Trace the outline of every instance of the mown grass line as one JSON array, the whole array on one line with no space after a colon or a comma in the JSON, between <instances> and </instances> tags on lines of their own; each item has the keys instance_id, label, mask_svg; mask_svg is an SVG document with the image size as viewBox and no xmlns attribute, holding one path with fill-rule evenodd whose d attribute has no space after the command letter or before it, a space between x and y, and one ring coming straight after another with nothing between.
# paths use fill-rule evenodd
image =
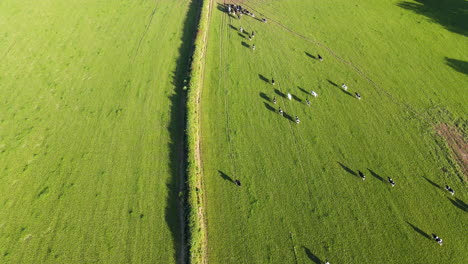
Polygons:
<instances>
[{"instance_id":1,"label":"mown grass line","mask_svg":"<svg viewBox=\"0 0 468 264\"><path fill-rule=\"evenodd\" d=\"M202 4L201 12L196 39L195 38L193 60L191 66L189 89L187 97L187 125L186 129L187 137L187 176L188 198L189 216L188 220L190 236L190 255L189 259L191 263L207 263L206 255L207 241L204 205L204 198L200 151L200 97L203 85L204 75L206 46L208 33L208 24L211 15L213 0L204 0Z\"/></svg>"}]
</instances>

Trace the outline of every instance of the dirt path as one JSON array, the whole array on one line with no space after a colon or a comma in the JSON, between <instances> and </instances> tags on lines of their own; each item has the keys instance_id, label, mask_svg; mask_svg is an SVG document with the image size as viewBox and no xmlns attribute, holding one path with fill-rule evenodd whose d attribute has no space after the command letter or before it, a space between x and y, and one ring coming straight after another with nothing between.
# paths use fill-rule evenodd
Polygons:
<instances>
[{"instance_id":1,"label":"dirt path","mask_svg":"<svg viewBox=\"0 0 468 264\"><path fill-rule=\"evenodd\" d=\"M196 187L199 190L204 190L203 171L203 164L201 156L201 117L200 115L202 107L201 104L201 98L205 76L205 59L203 59L203 63L201 65L200 87L197 91L196 96L196 112L198 113L197 118L197 138L195 150L195 160L196 164L199 169L198 173L201 176L197 178ZM208 263L208 254L207 247L208 243L207 236L207 227L205 211L206 206L205 191L200 191L202 192L198 192L198 209L197 213L204 236L203 235L201 246L201 263ZM206 29L207 32L203 36L202 58L205 58L206 53L209 28ZM208 22L211 18L213 6L214 0L209 0L208 7L207 18Z\"/></svg>"},{"instance_id":2,"label":"dirt path","mask_svg":"<svg viewBox=\"0 0 468 264\"><path fill-rule=\"evenodd\" d=\"M461 133L454 127L450 126L446 124L439 124L436 128L437 133L444 138L452 150L455 157L455 159L458 163L464 175L464 181L467 182L468 172L468 145L465 141Z\"/></svg>"}]
</instances>

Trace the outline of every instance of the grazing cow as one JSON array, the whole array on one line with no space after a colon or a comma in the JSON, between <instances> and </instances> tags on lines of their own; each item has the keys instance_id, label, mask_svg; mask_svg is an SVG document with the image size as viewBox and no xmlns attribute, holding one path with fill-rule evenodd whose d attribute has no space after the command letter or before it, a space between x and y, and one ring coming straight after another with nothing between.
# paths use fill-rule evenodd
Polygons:
<instances>
[{"instance_id":1,"label":"grazing cow","mask_svg":"<svg viewBox=\"0 0 468 264\"><path fill-rule=\"evenodd\" d=\"M435 234L432 234L433 239L440 245L442 246L443 242L443 240Z\"/></svg>"},{"instance_id":2,"label":"grazing cow","mask_svg":"<svg viewBox=\"0 0 468 264\"><path fill-rule=\"evenodd\" d=\"M306 103L309 107L311 103L308 99L307 100L306 98Z\"/></svg>"},{"instance_id":3,"label":"grazing cow","mask_svg":"<svg viewBox=\"0 0 468 264\"><path fill-rule=\"evenodd\" d=\"M300 121L297 115L295 118L296 125L297 124L301 123L300 122Z\"/></svg>"},{"instance_id":4,"label":"grazing cow","mask_svg":"<svg viewBox=\"0 0 468 264\"><path fill-rule=\"evenodd\" d=\"M356 92L355 91L355 95L358 100L362 99L361 98L360 94Z\"/></svg>"},{"instance_id":5,"label":"grazing cow","mask_svg":"<svg viewBox=\"0 0 468 264\"><path fill-rule=\"evenodd\" d=\"M287 96L289 100L292 100L292 96L289 92L287 95Z\"/></svg>"},{"instance_id":6,"label":"grazing cow","mask_svg":"<svg viewBox=\"0 0 468 264\"><path fill-rule=\"evenodd\" d=\"M239 29L242 34L243 32L244 31L242 27L239 28Z\"/></svg>"},{"instance_id":7,"label":"grazing cow","mask_svg":"<svg viewBox=\"0 0 468 264\"><path fill-rule=\"evenodd\" d=\"M346 85L346 83L345 85L343 82L342 87L346 92L348 88Z\"/></svg>"},{"instance_id":8,"label":"grazing cow","mask_svg":"<svg viewBox=\"0 0 468 264\"><path fill-rule=\"evenodd\" d=\"M277 100L276 101L276 97L273 98L273 103L276 104Z\"/></svg>"},{"instance_id":9,"label":"grazing cow","mask_svg":"<svg viewBox=\"0 0 468 264\"><path fill-rule=\"evenodd\" d=\"M252 36L249 35L248 38L250 42L252 40Z\"/></svg>"},{"instance_id":10,"label":"grazing cow","mask_svg":"<svg viewBox=\"0 0 468 264\"><path fill-rule=\"evenodd\" d=\"M363 181L367 178L366 177L363 173L363 171L362 173L359 169L358 172L358 173L360 177L361 177Z\"/></svg>"},{"instance_id":11,"label":"grazing cow","mask_svg":"<svg viewBox=\"0 0 468 264\"><path fill-rule=\"evenodd\" d=\"M319 54L318 53L318 58L320 61L321 63L323 60L323 59L321 55Z\"/></svg>"},{"instance_id":12,"label":"grazing cow","mask_svg":"<svg viewBox=\"0 0 468 264\"><path fill-rule=\"evenodd\" d=\"M255 48L255 44L254 45L253 43L252 48L254 51L256 47Z\"/></svg>"},{"instance_id":13,"label":"grazing cow","mask_svg":"<svg viewBox=\"0 0 468 264\"><path fill-rule=\"evenodd\" d=\"M394 179L388 178L389 183L392 185L393 188L395 186L395 182L392 180Z\"/></svg>"},{"instance_id":14,"label":"grazing cow","mask_svg":"<svg viewBox=\"0 0 468 264\"><path fill-rule=\"evenodd\" d=\"M311 95L315 97L319 96L318 95L315 91L311 91Z\"/></svg>"},{"instance_id":15,"label":"grazing cow","mask_svg":"<svg viewBox=\"0 0 468 264\"><path fill-rule=\"evenodd\" d=\"M281 116L283 116L284 113L282 109L280 107L278 111Z\"/></svg>"},{"instance_id":16,"label":"grazing cow","mask_svg":"<svg viewBox=\"0 0 468 264\"><path fill-rule=\"evenodd\" d=\"M271 82L273 86L274 84L275 86L275 80L272 78Z\"/></svg>"},{"instance_id":17,"label":"grazing cow","mask_svg":"<svg viewBox=\"0 0 468 264\"><path fill-rule=\"evenodd\" d=\"M450 186L446 185L445 184L445 189L449 192L450 192L452 196L456 193L455 192Z\"/></svg>"},{"instance_id":18,"label":"grazing cow","mask_svg":"<svg viewBox=\"0 0 468 264\"><path fill-rule=\"evenodd\" d=\"M240 181L236 179L235 182L235 183L239 188L241 186L241 182Z\"/></svg>"},{"instance_id":19,"label":"grazing cow","mask_svg":"<svg viewBox=\"0 0 468 264\"><path fill-rule=\"evenodd\" d=\"M267 19L263 18L262 21L263 23L267 23Z\"/></svg>"}]
</instances>

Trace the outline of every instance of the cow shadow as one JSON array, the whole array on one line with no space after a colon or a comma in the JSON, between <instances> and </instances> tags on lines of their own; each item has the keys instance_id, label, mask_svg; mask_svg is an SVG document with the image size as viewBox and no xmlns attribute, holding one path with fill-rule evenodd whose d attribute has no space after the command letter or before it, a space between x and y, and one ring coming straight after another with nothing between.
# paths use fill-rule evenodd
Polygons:
<instances>
[{"instance_id":1,"label":"cow shadow","mask_svg":"<svg viewBox=\"0 0 468 264\"><path fill-rule=\"evenodd\" d=\"M332 81L328 79L327 78L328 83L336 87L339 87L338 84L337 84Z\"/></svg>"},{"instance_id":2,"label":"cow shadow","mask_svg":"<svg viewBox=\"0 0 468 264\"><path fill-rule=\"evenodd\" d=\"M234 26L230 24L229 23L229 27L234 30L237 31L239 31L237 30L239 29Z\"/></svg>"},{"instance_id":3,"label":"cow shadow","mask_svg":"<svg viewBox=\"0 0 468 264\"><path fill-rule=\"evenodd\" d=\"M303 246L304 250L306 254L310 260L317 264L321 264L322 262L318 257L311 252L308 248Z\"/></svg>"},{"instance_id":4,"label":"cow shadow","mask_svg":"<svg viewBox=\"0 0 468 264\"><path fill-rule=\"evenodd\" d=\"M306 90L299 86L297 86L297 88L306 94L310 95L308 94L310 93L306 91Z\"/></svg>"},{"instance_id":5,"label":"cow shadow","mask_svg":"<svg viewBox=\"0 0 468 264\"><path fill-rule=\"evenodd\" d=\"M250 45L244 41L241 42L242 46L243 46L250 49Z\"/></svg>"},{"instance_id":6,"label":"cow shadow","mask_svg":"<svg viewBox=\"0 0 468 264\"><path fill-rule=\"evenodd\" d=\"M415 231L424 237L430 240L431 240L431 239L430 235L426 233L422 230L412 224L407 221L405 222L412 227L414 231Z\"/></svg>"},{"instance_id":7,"label":"cow shadow","mask_svg":"<svg viewBox=\"0 0 468 264\"><path fill-rule=\"evenodd\" d=\"M442 189L442 186L441 186L427 178L428 177L423 176L424 179L429 183L435 187L439 189Z\"/></svg>"},{"instance_id":8,"label":"cow shadow","mask_svg":"<svg viewBox=\"0 0 468 264\"><path fill-rule=\"evenodd\" d=\"M318 58L313 55L307 52L304 52L306 55L307 56L313 59L317 59Z\"/></svg>"},{"instance_id":9,"label":"cow shadow","mask_svg":"<svg viewBox=\"0 0 468 264\"><path fill-rule=\"evenodd\" d=\"M233 183L234 183L234 180L222 171L218 170L218 172L220 176L221 177L225 180L230 182Z\"/></svg>"},{"instance_id":10,"label":"cow shadow","mask_svg":"<svg viewBox=\"0 0 468 264\"><path fill-rule=\"evenodd\" d=\"M345 165L340 162L337 162L345 171L352 175L359 177L357 173Z\"/></svg>"},{"instance_id":11,"label":"cow shadow","mask_svg":"<svg viewBox=\"0 0 468 264\"><path fill-rule=\"evenodd\" d=\"M295 95L293 94L291 94L292 98L297 101L300 102L302 102L302 99L301 99Z\"/></svg>"},{"instance_id":12,"label":"cow shadow","mask_svg":"<svg viewBox=\"0 0 468 264\"><path fill-rule=\"evenodd\" d=\"M269 110L273 112L276 112L276 109L271 106L271 105L266 102L264 102L265 107Z\"/></svg>"},{"instance_id":13,"label":"cow shadow","mask_svg":"<svg viewBox=\"0 0 468 264\"><path fill-rule=\"evenodd\" d=\"M259 78L265 82L270 83L270 80L263 75L262 74L258 74Z\"/></svg>"},{"instance_id":14,"label":"cow shadow","mask_svg":"<svg viewBox=\"0 0 468 264\"><path fill-rule=\"evenodd\" d=\"M459 208L460 209L465 212L468 212L468 204L467 204L463 201L457 198L454 199L448 198L452 204Z\"/></svg>"},{"instance_id":15,"label":"cow shadow","mask_svg":"<svg viewBox=\"0 0 468 264\"><path fill-rule=\"evenodd\" d=\"M268 101L272 101L271 100L268 96L269 95L264 94L266 93L260 92L259 94L261 98L262 98Z\"/></svg>"},{"instance_id":16,"label":"cow shadow","mask_svg":"<svg viewBox=\"0 0 468 264\"><path fill-rule=\"evenodd\" d=\"M368 170L371 174L372 176L383 182L385 182L384 178L380 176L380 175L374 172L373 170L369 169Z\"/></svg>"},{"instance_id":17,"label":"cow shadow","mask_svg":"<svg viewBox=\"0 0 468 264\"><path fill-rule=\"evenodd\" d=\"M281 97L286 98L286 95L277 89L274 90L277 95Z\"/></svg>"},{"instance_id":18,"label":"cow shadow","mask_svg":"<svg viewBox=\"0 0 468 264\"><path fill-rule=\"evenodd\" d=\"M283 117L287 119L292 122L296 122L295 121L292 116L285 112L283 112Z\"/></svg>"},{"instance_id":19,"label":"cow shadow","mask_svg":"<svg viewBox=\"0 0 468 264\"><path fill-rule=\"evenodd\" d=\"M241 33L238 33L238 34L241 38L246 39L245 35Z\"/></svg>"}]
</instances>

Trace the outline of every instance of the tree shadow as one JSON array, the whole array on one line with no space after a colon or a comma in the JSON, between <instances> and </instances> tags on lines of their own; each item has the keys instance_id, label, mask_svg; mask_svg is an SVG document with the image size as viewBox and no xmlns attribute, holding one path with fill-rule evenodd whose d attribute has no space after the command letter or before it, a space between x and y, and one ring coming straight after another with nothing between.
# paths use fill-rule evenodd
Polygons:
<instances>
[{"instance_id":1,"label":"tree shadow","mask_svg":"<svg viewBox=\"0 0 468 264\"><path fill-rule=\"evenodd\" d=\"M334 86L337 87L339 87L337 84L332 81L327 79L328 83L329 83Z\"/></svg>"},{"instance_id":2,"label":"tree shadow","mask_svg":"<svg viewBox=\"0 0 468 264\"><path fill-rule=\"evenodd\" d=\"M258 74L259 78L264 81L268 83L270 83L270 80L263 75L262 74Z\"/></svg>"},{"instance_id":3,"label":"tree shadow","mask_svg":"<svg viewBox=\"0 0 468 264\"><path fill-rule=\"evenodd\" d=\"M293 94L291 94L292 98L297 101L300 102L302 102L302 99L301 99L295 95Z\"/></svg>"},{"instance_id":4,"label":"tree shadow","mask_svg":"<svg viewBox=\"0 0 468 264\"><path fill-rule=\"evenodd\" d=\"M297 88L306 94L309 95L309 91L308 93L306 90L299 86L297 86Z\"/></svg>"},{"instance_id":5,"label":"tree shadow","mask_svg":"<svg viewBox=\"0 0 468 264\"><path fill-rule=\"evenodd\" d=\"M269 103L271 100L265 93L261 92L260 92L259 94L261 98L262 98L268 101Z\"/></svg>"},{"instance_id":6,"label":"tree shadow","mask_svg":"<svg viewBox=\"0 0 468 264\"><path fill-rule=\"evenodd\" d=\"M286 98L286 95L277 89L274 90L277 95L281 97Z\"/></svg>"},{"instance_id":7,"label":"tree shadow","mask_svg":"<svg viewBox=\"0 0 468 264\"><path fill-rule=\"evenodd\" d=\"M172 79L172 83L174 87L174 93L169 97L170 101L170 119L168 125L168 131L170 139L168 145L170 177L166 183L168 190L165 212L165 220L173 238L174 256L176 263L186 263L188 256L188 242L186 226L186 197L178 194L186 192L186 176L185 172L187 159L185 149L186 108L184 87L189 80L191 59L194 52L194 42L197 31L199 18L201 13L201 1L193 1L189 4L183 25L183 29L181 37L181 43L178 49L178 54Z\"/></svg>"},{"instance_id":8,"label":"tree shadow","mask_svg":"<svg viewBox=\"0 0 468 264\"><path fill-rule=\"evenodd\" d=\"M468 62L454 59L448 58L446 56L445 60L447 65L448 65L457 71L466 75L468 75ZM468 24L468 21L467 22Z\"/></svg>"},{"instance_id":9,"label":"tree shadow","mask_svg":"<svg viewBox=\"0 0 468 264\"><path fill-rule=\"evenodd\" d=\"M407 221L405 222L409 225L417 232L421 235L430 240L431 240L431 239L430 235L426 233L422 230L412 224Z\"/></svg>"},{"instance_id":10,"label":"tree shadow","mask_svg":"<svg viewBox=\"0 0 468 264\"><path fill-rule=\"evenodd\" d=\"M371 173L372 177L373 176L379 180L383 182L385 182L384 178L383 178L372 170L370 169L367 170Z\"/></svg>"},{"instance_id":11,"label":"tree shadow","mask_svg":"<svg viewBox=\"0 0 468 264\"><path fill-rule=\"evenodd\" d=\"M318 257L311 252L308 248L303 246L304 250L306 254L310 260L317 264L321 264L322 262Z\"/></svg>"},{"instance_id":12,"label":"tree shadow","mask_svg":"<svg viewBox=\"0 0 468 264\"><path fill-rule=\"evenodd\" d=\"M230 182L233 183L234 183L234 180L226 174L223 172L219 170L218 171L218 172L220 176L221 177L225 180Z\"/></svg>"},{"instance_id":13,"label":"tree shadow","mask_svg":"<svg viewBox=\"0 0 468 264\"><path fill-rule=\"evenodd\" d=\"M276 112L276 109L272 107L272 106L265 102L264 103L265 107L269 110L273 112Z\"/></svg>"},{"instance_id":14,"label":"tree shadow","mask_svg":"<svg viewBox=\"0 0 468 264\"><path fill-rule=\"evenodd\" d=\"M423 176L424 179L428 182L435 187L439 189L443 189L442 187L429 179L427 177Z\"/></svg>"},{"instance_id":15,"label":"tree shadow","mask_svg":"<svg viewBox=\"0 0 468 264\"><path fill-rule=\"evenodd\" d=\"M304 52L307 56L313 59L317 59L318 58L313 55L307 52Z\"/></svg>"},{"instance_id":16,"label":"tree shadow","mask_svg":"<svg viewBox=\"0 0 468 264\"><path fill-rule=\"evenodd\" d=\"M242 46L243 46L250 49L250 45L247 43L243 41L242 40L242 44L241 42Z\"/></svg>"},{"instance_id":17,"label":"tree shadow","mask_svg":"<svg viewBox=\"0 0 468 264\"><path fill-rule=\"evenodd\" d=\"M446 0L442 1L438 0L413 0L417 3L405 1L397 4L400 7L414 12L418 14L423 15L431 19L432 22L437 23L444 27L448 30L462 35L467 36L468 30L468 2L465 0Z\"/></svg>"},{"instance_id":18,"label":"tree shadow","mask_svg":"<svg viewBox=\"0 0 468 264\"><path fill-rule=\"evenodd\" d=\"M465 212L468 212L468 204L467 204L463 201L457 198L454 199L448 198L453 205L454 205Z\"/></svg>"},{"instance_id":19,"label":"tree shadow","mask_svg":"<svg viewBox=\"0 0 468 264\"><path fill-rule=\"evenodd\" d=\"M359 177L358 174L345 165L340 162L337 162L345 171L355 176Z\"/></svg>"}]
</instances>

